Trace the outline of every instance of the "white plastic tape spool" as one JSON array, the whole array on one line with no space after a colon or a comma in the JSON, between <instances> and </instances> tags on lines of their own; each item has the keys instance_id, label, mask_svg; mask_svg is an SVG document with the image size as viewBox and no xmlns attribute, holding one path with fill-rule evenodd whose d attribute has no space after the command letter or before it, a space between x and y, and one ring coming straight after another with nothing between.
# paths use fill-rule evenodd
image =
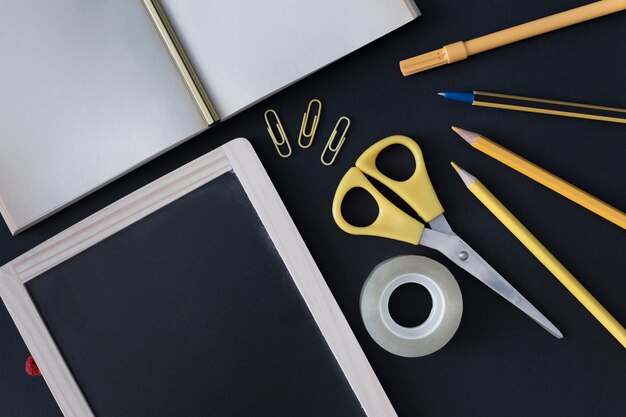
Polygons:
<instances>
[{"instance_id":1,"label":"white plastic tape spool","mask_svg":"<svg viewBox=\"0 0 626 417\"><path fill-rule=\"evenodd\" d=\"M361 293L361 312L364 323L370 335L381 347L394 354L406 357L418 357L428 355L440 349L448 343L457 330L461 319L463 306L461 291L454 277L446 267L431 259L420 256L400 256L388 260L378 265L372 272L366 281ZM428 290L432 298L432 310L424 323L412 328L401 326L394 321L389 312L389 300L392 293L400 286L409 283L420 284Z\"/></svg>"}]
</instances>

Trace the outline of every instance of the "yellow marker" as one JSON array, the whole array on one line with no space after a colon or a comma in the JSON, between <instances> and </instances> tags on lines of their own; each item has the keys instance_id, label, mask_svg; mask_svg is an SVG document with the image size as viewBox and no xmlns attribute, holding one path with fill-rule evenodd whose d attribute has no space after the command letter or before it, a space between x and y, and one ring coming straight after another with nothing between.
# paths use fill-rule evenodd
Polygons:
<instances>
[{"instance_id":1,"label":"yellow marker","mask_svg":"<svg viewBox=\"0 0 626 417\"><path fill-rule=\"evenodd\" d=\"M603 16L621 11L626 9L626 0L603 0L523 24L464 42L461 41L447 45L440 49L408 59L401 61L400 66L402 73L406 76L463 60L470 56L559 29Z\"/></svg>"},{"instance_id":2,"label":"yellow marker","mask_svg":"<svg viewBox=\"0 0 626 417\"><path fill-rule=\"evenodd\" d=\"M471 193L478 198L484 206L488 208L513 235L562 283L591 314L626 348L626 330L582 285L541 243L480 181L453 163L452 164Z\"/></svg>"},{"instance_id":3,"label":"yellow marker","mask_svg":"<svg viewBox=\"0 0 626 417\"><path fill-rule=\"evenodd\" d=\"M454 127L451 128L473 147L512 168L528 177L600 216L625 229L626 229L626 214L549 172L477 133Z\"/></svg>"}]
</instances>

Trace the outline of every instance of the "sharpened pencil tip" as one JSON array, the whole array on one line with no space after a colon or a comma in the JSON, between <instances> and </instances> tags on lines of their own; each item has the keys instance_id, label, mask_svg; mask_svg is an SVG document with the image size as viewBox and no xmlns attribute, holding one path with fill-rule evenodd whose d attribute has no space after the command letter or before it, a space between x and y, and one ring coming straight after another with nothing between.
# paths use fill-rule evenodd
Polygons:
<instances>
[{"instance_id":1,"label":"sharpened pencil tip","mask_svg":"<svg viewBox=\"0 0 626 417\"><path fill-rule=\"evenodd\" d=\"M467 187L475 183L477 179L457 165L455 162L451 162L452 167L454 168L466 186Z\"/></svg>"},{"instance_id":2,"label":"sharpened pencil tip","mask_svg":"<svg viewBox=\"0 0 626 417\"><path fill-rule=\"evenodd\" d=\"M460 128L453 126L452 129L467 142L471 144L475 143L477 138L480 136L478 133L473 132Z\"/></svg>"}]
</instances>

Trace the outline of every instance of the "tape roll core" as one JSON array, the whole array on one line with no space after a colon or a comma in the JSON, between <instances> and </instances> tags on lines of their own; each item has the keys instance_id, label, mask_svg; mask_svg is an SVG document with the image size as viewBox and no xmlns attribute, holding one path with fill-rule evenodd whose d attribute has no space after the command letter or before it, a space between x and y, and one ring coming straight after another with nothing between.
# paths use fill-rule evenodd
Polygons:
<instances>
[{"instance_id":1,"label":"tape roll core","mask_svg":"<svg viewBox=\"0 0 626 417\"><path fill-rule=\"evenodd\" d=\"M375 268L367 279L361 293L361 312L364 323L371 337L382 347L391 353L406 357L416 357L428 355L442 348L452 338L459 326L462 314L462 296L458 284L448 269L432 259L420 256L401 256L384 261ZM392 293L399 287L409 283L423 285L432 297L432 310L424 323L414 327L405 327L395 323L389 311L389 301Z\"/></svg>"}]
</instances>

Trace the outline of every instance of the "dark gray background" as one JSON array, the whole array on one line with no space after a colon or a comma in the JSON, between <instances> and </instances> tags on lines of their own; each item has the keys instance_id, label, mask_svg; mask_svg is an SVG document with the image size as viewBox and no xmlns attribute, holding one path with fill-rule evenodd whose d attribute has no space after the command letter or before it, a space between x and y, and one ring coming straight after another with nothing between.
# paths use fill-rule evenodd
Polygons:
<instances>
[{"instance_id":1,"label":"dark gray background","mask_svg":"<svg viewBox=\"0 0 626 417\"><path fill-rule=\"evenodd\" d=\"M233 138L243 136L251 140L400 416L614 416L626 413L626 352L599 323L512 237L464 187L448 164L452 159L481 179L622 323L626 323L624 264L626 232L467 146L449 130L451 124L478 131L619 208L626 209L626 195L622 182L626 177L626 131L622 125L482 109L444 101L436 96L436 91L474 89L625 107L626 13L617 14L477 56L466 61L407 78L399 75L398 60L579 5L586 1L423 0L418 3L424 15L416 21L353 54L137 170L15 238L3 225L0 231L0 265L8 261L132 191ZM335 226L329 211L334 190L344 172L370 143L392 134L405 134L417 140L424 152L429 172L454 230L465 239L563 331L565 338L558 341L483 285L428 249L386 240L346 235ZM458 333L444 349L426 358L406 359L390 355L371 341L360 319L358 301L362 283L376 263L400 254L423 254L443 262L456 277L464 295L464 315ZM0 311L0 417L61 415L42 379L26 378L22 367L28 353L4 307ZM263 119L264 109L276 108L294 144L307 101L316 96L324 102L324 111L313 149L295 149L290 160L279 159L267 135ZM340 115L350 116L353 123L345 146L334 167L324 167L318 162L322 144ZM404 297L403 311L410 307L410 298Z\"/></svg>"}]
</instances>

